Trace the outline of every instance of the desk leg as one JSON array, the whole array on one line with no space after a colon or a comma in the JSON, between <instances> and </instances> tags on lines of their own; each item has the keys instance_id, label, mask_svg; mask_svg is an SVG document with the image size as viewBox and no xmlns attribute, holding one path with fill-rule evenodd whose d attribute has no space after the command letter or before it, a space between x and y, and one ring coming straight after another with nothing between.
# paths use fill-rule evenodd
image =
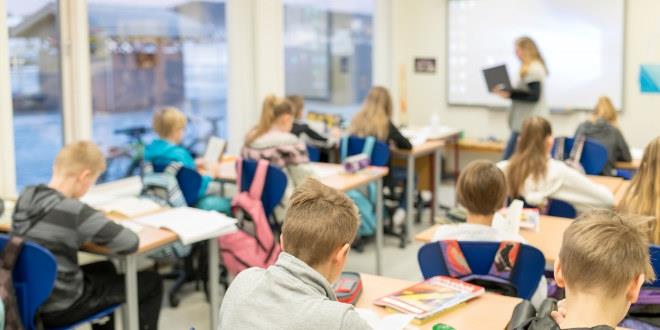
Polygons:
<instances>
[{"instance_id":1,"label":"desk leg","mask_svg":"<svg viewBox=\"0 0 660 330\"><path fill-rule=\"evenodd\" d=\"M376 212L376 263L376 274L381 276L382 272L382 264L381 259L382 257L383 237L383 179L381 178L377 180L377 189Z\"/></svg>"},{"instance_id":2,"label":"desk leg","mask_svg":"<svg viewBox=\"0 0 660 330\"><path fill-rule=\"evenodd\" d=\"M405 221L406 235L407 235L406 240L410 242L412 239L412 232L413 214L414 208L413 204L414 188L414 182L415 160L413 155L408 155L406 168L407 172L406 179L406 217Z\"/></svg>"},{"instance_id":3,"label":"desk leg","mask_svg":"<svg viewBox=\"0 0 660 330\"><path fill-rule=\"evenodd\" d=\"M125 255L122 260L124 265L124 270L126 297L126 302L123 307L123 329L139 329L138 297L137 272L137 255Z\"/></svg>"},{"instance_id":4,"label":"desk leg","mask_svg":"<svg viewBox=\"0 0 660 330\"><path fill-rule=\"evenodd\" d=\"M218 244L217 238L214 237L208 240L208 253L209 261L208 259L209 274L208 278L209 284L210 306L210 320L211 330L217 329L219 312L219 267Z\"/></svg>"},{"instance_id":5,"label":"desk leg","mask_svg":"<svg viewBox=\"0 0 660 330\"><path fill-rule=\"evenodd\" d=\"M435 217L438 211L439 205L438 206L439 189L441 182L442 169L441 171L442 163L442 151L439 149L435 151L433 172L434 172L433 192L432 194L433 198L431 206L432 207L431 214L431 224L435 224Z\"/></svg>"}]
</instances>

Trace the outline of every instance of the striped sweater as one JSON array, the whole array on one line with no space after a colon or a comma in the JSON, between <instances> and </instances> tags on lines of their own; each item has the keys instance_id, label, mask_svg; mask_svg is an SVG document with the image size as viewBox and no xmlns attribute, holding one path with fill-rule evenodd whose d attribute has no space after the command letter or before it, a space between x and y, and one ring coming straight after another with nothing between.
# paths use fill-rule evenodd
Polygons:
<instances>
[{"instance_id":1,"label":"striped sweater","mask_svg":"<svg viewBox=\"0 0 660 330\"><path fill-rule=\"evenodd\" d=\"M45 247L55 256L57 264L57 275L55 285L51 295L42 307L42 312L53 312L66 310L82 295L84 288L83 274L79 266L77 253L80 246L87 241L104 246L115 253L130 253L136 251L138 247L138 239L137 235L124 227L105 218L102 213L75 199L68 198L59 192L44 185L27 187L18 200L13 216L12 231L16 234L21 235Z\"/></svg>"}]
</instances>

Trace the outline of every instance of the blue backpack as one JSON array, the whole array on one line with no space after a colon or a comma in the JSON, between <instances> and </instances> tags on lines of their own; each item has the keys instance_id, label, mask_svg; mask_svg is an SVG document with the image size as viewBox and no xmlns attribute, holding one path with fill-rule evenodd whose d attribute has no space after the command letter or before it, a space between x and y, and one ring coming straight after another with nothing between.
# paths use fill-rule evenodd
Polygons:
<instances>
[{"instance_id":1,"label":"blue backpack","mask_svg":"<svg viewBox=\"0 0 660 330\"><path fill-rule=\"evenodd\" d=\"M347 195L351 198L358 208L360 216L360 224L358 232L359 236L372 236L375 232L376 222L375 209L377 194L377 188L375 183L370 183L367 187L367 195L357 189L348 191ZM376 140L374 137L367 137L363 147L362 154L366 154L370 159L371 157ZM340 153L342 162L348 157L348 136L343 136L342 140Z\"/></svg>"}]
</instances>

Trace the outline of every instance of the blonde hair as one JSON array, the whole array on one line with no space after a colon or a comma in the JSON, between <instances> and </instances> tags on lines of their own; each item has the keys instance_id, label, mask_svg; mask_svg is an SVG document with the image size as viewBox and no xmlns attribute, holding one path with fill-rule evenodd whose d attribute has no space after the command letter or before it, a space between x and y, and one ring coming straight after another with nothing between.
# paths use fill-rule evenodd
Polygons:
<instances>
[{"instance_id":1,"label":"blonde hair","mask_svg":"<svg viewBox=\"0 0 660 330\"><path fill-rule=\"evenodd\" d=\"M504 173L491 162L486 160L476 160L467 165L465 169L461 171L456 187L457 202L465 207L470 213L482 215L492 215L503 206L507 193L506 179Z\"/></svg>"},{"instance_id":2,"label":"blonde hair","mask_svg":"<svg viewBox=\"0 0 660 330\"><path fill-rule=\"evenodd\" d=\"M380 140L386 140L389 133L389 123L392 116L392 99L387 89L380 86L375 86L370 91L365 100L361 110L355 116L352 120L349 130L350 133L361 137L373 136Z\"/></svg>"},{"instance_id":3,"label":"blonde hair","mask_svg":"<svg viewBox=\"0 0 660 330\"><path fill-rule=\"evenodd\" d=\"M152 122L152 126L154 130L159 136L161 138L166 138L171 137L176 130L185 128L187 123L187 119L185 115L178 109L174 107L164 107L154 112Z\"/></svg>"},{"instance_id":4,"label":"blonde hair","mask_svg":"<svg viewBox=\"0 0 660 330\"><path fill-rule=\"evenodd\" d=\"M593 112L593 119L594 123L599 118L604 120L613 126L617 126L618 115L610 99L606 96L601 96L598 100Z\"/></svg>"},{"instance_id":5,"label":"blonde hair","mask_svg":"<svg viewBox=\"0 0 660 330\"><path fill-rule=\"evenodd\" d=\"M520 196L521 189L528 177L537 180L541 179L547 173L548 156L546 148L546 141L547 137L552 136L552 129L550 123L545 119L538 116L528 118L524 121L521 133L519 137L515 152L509 161L506 172L510 196L515 198Z\"/></svg>"},{"instance_id":6,"label":"blonde hair","mask_svg":"<svg viewBox=\"0 0 660 330\"><path fill-rule=\"evenodd\" d=\"M282 229L283 245L284 251L303 261L310 266L314 267L327 261L336 250L345 244L351 244L357 233L359 222L358 210L354 203L343 193L322 184L316 180L308 178L297 188L291 197L289 206L286 212L284 224Z\"/></svg>"},{"instance_id":7,"label":"blonde hair","mask_svg":"<svg viewBox=\"0 0 660 330\"><path fill-rule=\"evenodd\" d=\"M599 289L610 297L614 297L622 293L631 282L640 274L644 274L647 281L653 281L656 277L650 262L648 244L645 231L645 219L638 217L623 217L609 210L595 210L586 213L571 223L564 233L559 256L561 267L567 286L574 290L590 292L594 289Z\"/></svg>"},{"instance_id":8,"label":"blonde hair","mask_svg":"<svg viewBox=\"0 0 660 330\"><path fill-rule=\"evenodd\" d=\"M61 149L56 156L53 165L53 171L55 175L72 176L76 176L87 170L96 175L103 173L106 169L106 162L104 157L97 145L90 141L79 141L68 144Z\"/></svg>"},{"instance_id":9,"label":"blonde hair","mask_svg":"<svg viewBox=\"0 0 660 330\"><path fill-rule=\"evenodd\" d=\"M286 97L286 98L290 103L293 109L295 119L301 119L303 114L304 106L304 99L302 96L298 95L291 95Z\"/></svg>"},{"instance_id":10,"label":"blonde hair","mask_svg":"<svg viewBox=\"0 0 660 330\"><path fill-rule=\"evenodd\" d=\"M273 124L280 116L287 115L293 115L293 109L289 101L283 98L279 98L274 95L269 95L265 97L262 106L262 112L258 124L247 134L245 144L249 145L261 136L270 130Z\"/></svg>"},{"instance_id":11,"label":"blonde hair","mask_svg":"<svg viewBox=\"0 0 660 330\"><path fill-rule=\"evenodd\" d=\"M656 221L651 237L651 241L655 244L660 244L660 137L657 137L646 146L642 160L639 169L633 178L628 189L619 205L619 209L625 213L642 215L655 217Z\"/></svg>"},{"instance_id":12,"label":"blonde hair","mask_svg":"<svg viewBox=\"0 0 660 330\"><path fill-rule=\"evenodd\" d=\"M522 36L516 40L515 44L517 48L521 50L522 56L522 63L519 74L521 78L524 78L527 74L529 70L529 67L533 61L537 61L541 63L547 75L549 72L547 66L544 59L537 46L533 39L527 36Z\"/></svg>"}]
</instances>

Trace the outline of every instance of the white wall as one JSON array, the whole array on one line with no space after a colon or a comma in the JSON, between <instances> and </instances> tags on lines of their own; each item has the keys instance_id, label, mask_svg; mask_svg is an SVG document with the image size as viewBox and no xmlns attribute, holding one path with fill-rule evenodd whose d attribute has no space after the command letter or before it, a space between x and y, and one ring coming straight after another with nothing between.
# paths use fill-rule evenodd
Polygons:
<instances>
[{"instance_id":1,"label":"white wall","mask_svg":"<svg viewBox=\"0 0 660 330\"><path fill-rule=\"evenodd\" d=\"M508 138L507 112L482 108L448 107L446 101L446 81L445 77L446 61L446 0L392 0L392 33L391 37L392 61L392 88L395 104L399 104L399 69L402 64L406 67L408 107L410 123L420 125L427 123L431 113L437 111L440 115L442 123L463 129L467 136L482 137L493 135L502 139ZM639 65L645 63L660 63L660 20L657 15L660 11L660 0L628 0L628 5L626 21L625 88L624 108L620 121L623 132L632 147L642 147L651 139L660 135L660 95L642 95L639 91L638 77ZM571 135L579 123L587 117L586 112L567 114L555 114L550 117L556 135ZM435 57L438 65L436 74L414 74L413 63L415 57Z\"/></svg>"}]
</instances>

